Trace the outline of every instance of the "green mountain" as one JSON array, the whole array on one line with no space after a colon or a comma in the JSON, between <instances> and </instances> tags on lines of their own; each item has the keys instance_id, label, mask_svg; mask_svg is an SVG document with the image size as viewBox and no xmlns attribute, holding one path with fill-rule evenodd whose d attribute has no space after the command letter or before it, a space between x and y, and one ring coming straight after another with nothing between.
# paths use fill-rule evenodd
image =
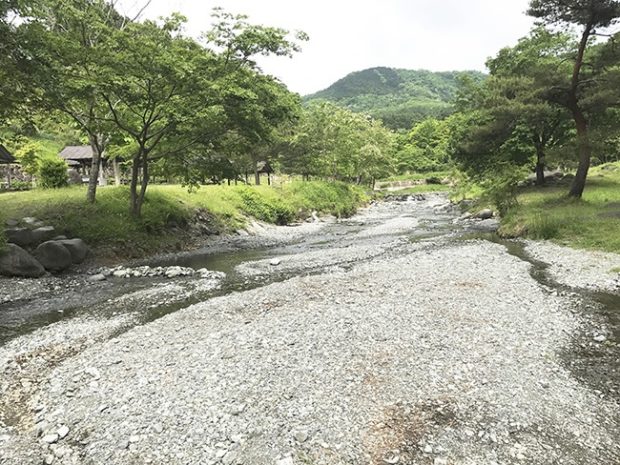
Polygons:
<instances>
[{"instance_id":1,"label":"green mountain","mask_svg":"<svg viewBox=\"0 0 620 465\"><path fill-rule=\"evenodd\" d=\"M445 117L453 111L453 102L458 88L459 76L466 75L477 81L484 79L484 74L476 71L454 72L434 72L423 70L411 70L382 67L376 67L352 73L339 80L326 89L304 97L304 101L308 101L321 99L331 101L357 112L364 112L383 120L386 126L396 129L410 129L413 124L428 117Z\"/></svg>"}]
</instances>

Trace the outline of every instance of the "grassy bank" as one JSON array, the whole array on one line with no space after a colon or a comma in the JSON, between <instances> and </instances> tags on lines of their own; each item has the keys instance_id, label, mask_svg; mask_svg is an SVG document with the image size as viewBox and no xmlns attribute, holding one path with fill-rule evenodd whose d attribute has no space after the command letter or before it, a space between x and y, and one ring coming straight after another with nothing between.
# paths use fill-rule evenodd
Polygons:
<instances>
[{"instance_id":1,"label":"grassy bank","mask_svg":"<svg viewBox=\"0 0 620 465\"><path fill-rule=\"evenodd\" d=\"M151 186L148 191L141 220L133 220L128 213L129 193L127 187L107 187L99 189L96 204L85 203L85 187L76 187L54 190L38 190L0 194L0 220L33 216L55 227L58 231L71 237L80 237L106 255L122 255L126 257L138 257L165 250L175 250L183 248L196 239L192 235L190 226L198 214L207 219L209 229L213 232L227 232L243 227L249 217L276 224L285 224L305 218L314 210L320 213L347 216L353 214L358 206L367 200L365 193L357 187L338 183L310 182L306 183L296 182L279 187L257 186L204 186L191 193L181 186Z\"/></svg>"},{"instance_id":2,"label":"grassy bank","mask_svg":"<svg viewBox=\"0 0 620 465\"><path fill-rule=\"evenodd\" d=\"M566 198L567 186L542 188L536 187L527 188L518 195L519 206L511 210L503 219L500 234L511 237L526 237L534 239L549 239L561 244L578 248L603 250L620 253L620 163L592 168L583 198L579 200Z\"/></svg>"}]
</instances>

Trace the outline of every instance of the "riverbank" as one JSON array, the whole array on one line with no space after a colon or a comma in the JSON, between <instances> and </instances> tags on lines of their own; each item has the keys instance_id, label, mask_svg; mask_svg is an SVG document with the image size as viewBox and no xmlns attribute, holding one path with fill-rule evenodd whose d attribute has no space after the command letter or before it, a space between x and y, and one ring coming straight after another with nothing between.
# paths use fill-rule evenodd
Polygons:
<instances>
[{"instance_id":1,"label":"riverbank","mask_svg":"<svg viewBox=\"0 0 620 465\"><path fill-rule=\"evenodd\" d=\"M199 246L209 236L232 233L246 227L254 220L280 225L303 221L311 217L313 212L340 217L350 216L369 199L362 188L342 183L315 182L295 182L276 187L264 186L203 186L191 192L185 187L154 185L150 187L144 204L142 219L133 219L128 213L129 193L126 187L105 187L99 189L96 204L85 203L85 187L76 187L53 190L36 190L25 192L7 193L0 195L0 225L7 220L34 217L55 228L58 234L81 238L93 248L96 258L107 260L140 258L164 252L178 251ZM4 240L0 236L0 246Z\"/></svg>"},{"instance_id":2,"label":"riverbank","mask_svg":"<svg viewBox=\"0 0 620 465\"><path fill-rule=\"evenodd\" d=\"M524 237L530 239L547 239L559 244L581 249L586 249L620 253L620 162L592 168L582 200L570 199L566 196L569 184L563 183L546 187L529 187L522 190L518 196L519 205L509 211L502 220L500 235L507 237Z\"/></svg>"}]
</instances>

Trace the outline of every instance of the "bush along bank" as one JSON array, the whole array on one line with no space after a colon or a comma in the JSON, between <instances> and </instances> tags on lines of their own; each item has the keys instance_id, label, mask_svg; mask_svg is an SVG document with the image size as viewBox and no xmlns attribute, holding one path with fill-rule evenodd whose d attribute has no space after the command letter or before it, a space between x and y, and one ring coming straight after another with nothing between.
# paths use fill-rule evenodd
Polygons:
<instances>
[{"instance_id":1,"label":"bush along bank","mask_svg":"<svg viewBox=\"0 0 620 465\"><path fill-rule=\"evenodd\" d=\"M313 212L341 217L350 216L369 199L362 188L342 183L314 182L295 182L276 187L262 186L203 186L191 191L181 186L151 186L147 194L142 216L139 220L131 217L127 208L129 193L127 187L107 187L99 189L97 201L93 204L85 203L85 190L81 186L58 189L40 189L24 192L5 193L0 196L2 224L19 222L26 217L33 217L54 228L57 234L82 239L91 247L94 257L103 261L111 261L144 257L163 252L183 250L199 243L204 236L233 232L244 228L250 218L274 224L285 225L308 218ZM0 249L7 250L6 239L0 231Z\"/></svg>"}]
</instances>

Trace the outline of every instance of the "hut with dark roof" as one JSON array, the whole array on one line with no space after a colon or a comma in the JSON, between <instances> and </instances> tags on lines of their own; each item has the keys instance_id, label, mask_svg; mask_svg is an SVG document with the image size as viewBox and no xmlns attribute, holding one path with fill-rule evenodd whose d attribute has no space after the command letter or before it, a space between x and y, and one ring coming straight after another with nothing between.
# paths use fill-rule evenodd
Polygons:
<instances>
[{"instance_id":1,"label":"hut with dark roof","mask_svg":"<svg viewBox=\"0 0 620 465\"><path fill-rule=\"evenodd\" d=\"M82 174L88 174L92 161L92 149L88 144L83 146L66 146L59 154L60 158L64 159L70 167L75 168Z\"/></svg>"},{"instance_id":2,"label":"hut with dark roof","mask_svg":"<svg viewBox=\"0 0 620 465\"><path fill-rule=\"evenodd\" d=\"M271 185L271 176L275 172L268 161L259 161L256 163L255 176L255 180L257 185L261 184L260 183L261 175L267 175L268 184Z\"/></svg>"},{"instance_id":3,"label":"hut with dark roof","mask_svg":"<svg viewBox=\"0 0 620 465\"><path fill-rule=\"evenodd\" d=\"M13 171L14 167L10 166L18 163L14 156L6 149L7 148L0 143L0 164L2 167L0 176L5 177L6 175L6 187L11 189L11 184L13 175ZM0 184L4 184L4 182L0 183Z\"/></svg>"},{"instance_id":4,"label":"hut with dark roof","mask_svg":"<svg viewBox=\"0 0 620 465\"><path fill-rule=\"evenodd\" d=\"M1 144L0 145L0 164L12 164L16 163L16 160L14 156Z\"/></svg>"}]
</instances>

